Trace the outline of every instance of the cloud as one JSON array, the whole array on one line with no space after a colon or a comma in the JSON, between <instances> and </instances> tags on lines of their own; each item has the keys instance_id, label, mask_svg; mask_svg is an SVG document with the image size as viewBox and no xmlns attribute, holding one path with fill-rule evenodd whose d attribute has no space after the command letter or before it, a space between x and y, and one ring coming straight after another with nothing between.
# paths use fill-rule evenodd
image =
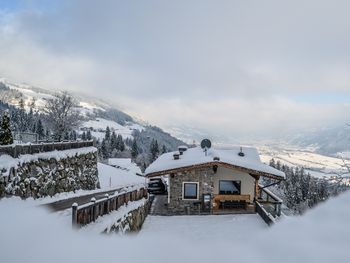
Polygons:
<instances>
[{"instance_id":1,"label":"cloud","mask_svg":"<svg viewBox=\"0 0 350 263\"><path fill-rule=\"evenodd\" d=\"M164 127L186 126L213 133L219 128L220 133L241 136L245 134L280 134L281 128L285 131L330 125L344 121L347 107L332 99L335 95L349 97L350 25L347 11L350 7L348 1L241 1L153 1L141 2L76 0L78 1L59 1L51 7L44 1L32 1L33 4L20 9L0 13L0 75L19 81L24 81L47 88L73 90L112 101L127 111ZM309 97L315 93L315 99L306 101L299 98ZM320 94L323 98L322 103L316 100ZM330 98L325 104L324 97Z\"/></svg>"}]
</instances>

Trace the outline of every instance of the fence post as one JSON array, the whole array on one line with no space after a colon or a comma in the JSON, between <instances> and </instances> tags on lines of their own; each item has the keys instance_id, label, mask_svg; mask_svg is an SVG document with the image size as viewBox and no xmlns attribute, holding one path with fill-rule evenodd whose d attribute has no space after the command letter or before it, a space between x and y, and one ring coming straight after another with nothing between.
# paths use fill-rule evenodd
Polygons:
<instances>
[{"instance_id":1,"label":"fence post","mask_svg":"<svg viewBox=\"0 0 350 263\"><path fill-rule=\"evenodd\" d=\"M106 211L107 215L110 211L110 204L109 195L110 194L106 193L105 196L107 200L106 199L107 205L107 213Z\"/></svg>"},{"instance_id":2,"label":"fence post","mask_svg":"<svg viewBox=\"0 0 350 263\"><path fill-rule=\"evenodd\" d=\"M92 207L92 221L94 222L97 216L97 211L95 203L96 203L96 199L97 198L93 197L91 199L92 204L93 202Z\"/></svg>"},{"instance_id":3,"label":"fence post","mask_svg":"<svg viewBox=\"0 0 350 263\"><path fill-rule=\"evenodd\" d=\"M78 224L77 219L77 213L78 205L77 203L73 203L72 206L72 224L73 228L76 228Z\"/></svg>"}]
</instances>

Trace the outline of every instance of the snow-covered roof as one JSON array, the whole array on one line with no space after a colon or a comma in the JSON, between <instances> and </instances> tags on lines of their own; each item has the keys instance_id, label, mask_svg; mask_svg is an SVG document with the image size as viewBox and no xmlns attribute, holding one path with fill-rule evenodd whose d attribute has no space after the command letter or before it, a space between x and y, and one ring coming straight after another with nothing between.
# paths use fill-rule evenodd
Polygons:
<instances>
[{"instance_id":1,"label":"snow-covered roof","mask_svg":"<svg viewBox=\"0 0 350 263\"><path fill-rule=\"evenodd\" d=\"M286 178L284 173L261 162L257 149L252 147L242 147L243 156L239 155L241 148L237 146L230 149L217 149L211 148L207 150L207 155L201 147L190 148L182 154L178 160L174 160L173 156L175 152L171 152L163 154L160 156L146 169L145 174L149 176L169 171L188 167L213 163L232 166L233 167L239 167L250 172L255 172L265 176L270 175L275 177Z\"/></svg>"}]
</instances>

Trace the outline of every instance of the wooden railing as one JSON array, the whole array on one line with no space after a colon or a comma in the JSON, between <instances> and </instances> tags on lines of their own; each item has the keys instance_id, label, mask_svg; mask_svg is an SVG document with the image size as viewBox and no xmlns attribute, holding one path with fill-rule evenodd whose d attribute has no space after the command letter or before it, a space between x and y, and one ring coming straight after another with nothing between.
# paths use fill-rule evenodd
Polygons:
<instances>
[{"instance_id":1,"label":"wooden railing","mask_svg":"<svg viewBox=\"0 0 350 263\"><path fill-rule=\"evenodd\" d=\"M72 224L74 227L78 227L86 225L93 222L100 216L108 214L112 211L118 210L122 206L126 204L130 201L135 201L140 200L143 198L148 198L148 194L147 189L141 187L141 189L128 192L120 193L116 193L112 195L106 194L104 198L97 200L93 197L89 203L79 206L75 202L72 206Z\"/></svg>"},{"instance_id":2,"label":"wooden railing","mask_svg":"<svg viewBox=\"0 0 350 263\"><path fill-rule=\"evenodd\" d=\"M283 201L276 195L269 190L265 188L264 189L262 185L259 185L259 189L258 198L256 201L256 211L268 225L270 225L274 223L276 218L280 217L281 215L281 208Z\"/></svg>"},{"instance_id":3,"label":"wooden railing","mask_svg":"<svg viewBox=\"0 0 350 263\"><path fill-rule=\"evenodd\" d=\"M271 214L267 212L263 206L258 202L256 202L256 211L261 217L265 222L267 224L270 226L271 225L274 223L275 223L275 219Z\"/></svg>"},{"instance_id":4,"label":"wooden railing","mask_svg":"<svg viewBox=\"0 0 350 263\"><path fill-rule=\"evenodd\" d=\"M44 143L34 144L20 145L4 146L0 146L0 155L3 154L7 154L15 158L17 158L19 155L30 154L45 152L48 152L56 150L60 151L63 150L75 149L80 148L93 146L93 141L75 141L73 142L64 142Z\"/></svg>"},{"instance_id":5,"label":"wooden railing","mask_svg":"<svg viewBox=\"0 0 350 263\"><path fill-rule=\"evenodd\" d=\"M283 201L277 196L268 189L264 188L261 185L259 191L259 196L258 201L265 209L266 210L275 217L277 217L281 216L281 208Z\"/></svg>"}]
</instances>

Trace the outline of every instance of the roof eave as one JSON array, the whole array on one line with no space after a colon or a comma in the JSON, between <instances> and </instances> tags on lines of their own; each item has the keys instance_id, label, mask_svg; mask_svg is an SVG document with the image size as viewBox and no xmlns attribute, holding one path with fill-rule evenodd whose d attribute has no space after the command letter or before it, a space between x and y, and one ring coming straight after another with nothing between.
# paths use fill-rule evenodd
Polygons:
<instances>
[{"instance_id":1,"label":"roof eave","mask_svg":"<svg viewBox=\"0 0 350 263\"><path fill-rule=\"evenodd\" d=\"M187 166L180 167L178 168L168 169L155 172L148 173L144 176L151 178L149 177L154 177L159 176L181 172L197 169L209 167L216 165L219 166L238 170L252 174L257 176L261 176L273 179L280 180L285 180L285 178L281 176L276 175L260 171L239 166L230 164L229 163L221 162L215 161L217 162L210 162L206 163Z\"/></svg>"}]
</instances>

